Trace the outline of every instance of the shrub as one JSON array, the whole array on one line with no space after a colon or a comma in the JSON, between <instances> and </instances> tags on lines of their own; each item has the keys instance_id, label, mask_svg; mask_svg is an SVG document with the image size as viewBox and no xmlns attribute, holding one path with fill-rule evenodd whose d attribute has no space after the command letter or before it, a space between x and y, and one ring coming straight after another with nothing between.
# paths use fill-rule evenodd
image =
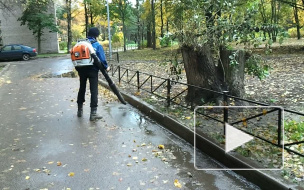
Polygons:
<instances>
[{"instance_id":1,"label":"shrub","mask_svg":"<svg viewBox=\"0 0 304 190\"><path fill-rule=\"evenodd\" d=\"M161 37L159 38L160 42L160 46L163 47L171 47L172 45L172 34L170 33L168 33L164 35L165 36L161 38Z\"/></svg>"},{"instance_id":2,"label":"shrub","mask_svg":"<svg viewBox=\"0 0 304 190\"><path fill-rule=\"evenodd\" d=\"M113 49L114 48L121 47L123 45L119 42L115 42L113 43L112 44Z\"/></svg>"},{"instance_id":3,"label":"shrub","mask_svg":"<svg viewBox=\"0 0 304 190\"><path fill-rule=\"evenodd\" d=\"M288 28L288 33L291 38L297 38L297 29L295 28L290 28L289 30ZM301 38L302 37L304 36L304 29L300 29Z\"/></svg>"},{"instance_id":4,"label":"shrub","mask_svg":"<svg viewBox=\"0 0 304 190\"><path fill-rule=\"evenodd\" d=\"M112 37L112 42L114 43L118 42L123 43L123 33L121 32L116 32Z\"/></svg>"},{"instance_id":5,"label":"shrub","mask_svg":"<svg viewBox=\"0 0 304 190\"><path fill-rule=\"evenodd\" d=\"M104 48L107 47L109 47L109 41L107 40L103 41L102 40L101 44Z\"/></svg>"},{"instance_id":6,"label":"shrub","mask_svg":"<svg viewBox=\"0 0 304 190\"><path fill-rule=\"evenodd\" d=\"M71 43L72 47L76 45L77 42L72 41L74 42Z\"/></svg>"},{"instance_id":7,"label":"shrub","mask_svg":"<svg viewBox=\"0 0 304 190\"><path fill-rule=\"evenodd\" d=\"M142 45L143 43L143 47L147 47L147 40L143 40Z\"/></svg>"},{"instance_id":8,"label":"shrub","mask_svg":"<svg viewBox=\"0 0 304 190\"><path fill-rule=\"evenodd\" d=\"M67 42L65 41L61 41L59 44L60 51L61 50L63 50L67 48Z\"/></svg>"}]
</instances>

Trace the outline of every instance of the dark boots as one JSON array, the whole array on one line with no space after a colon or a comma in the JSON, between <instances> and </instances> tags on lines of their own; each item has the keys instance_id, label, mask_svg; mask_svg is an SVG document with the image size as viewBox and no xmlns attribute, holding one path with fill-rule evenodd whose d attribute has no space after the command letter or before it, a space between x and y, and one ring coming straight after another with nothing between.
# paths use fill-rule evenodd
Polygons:
<instances>
[{"instance_id":1,"label":"dark boots","mask_svg":"<svg viewBox=\"0 0 304 190\"><path fill-rule=\"evenodd\" d=\"M98 119L102 119L102 116L98 115L97 112L97 108L91 108L90 119L90 121L93 121Z\"/></svg>"},{"instance_id":2,"label":"dark boots","mask_svg":"<svg viewBox=\"0 0 304 190\"><path fill-rule=\"evenodd\" d=\"M90 121L94 121L100 119L102 119L102 116L98 115L97 112L97 108L91 108L90 119ZM77 114L78 117L82 117L83 115L83 105L78 105L78 109Z\"/></svg>"},{"instance_id":3,"label":"dark boots","mask_svg":"<svg viewBox=\"0 0 304 190\"><path fill-rule=\"evenodd\" d=\"M77 114L78 117L82 117L83 113L83 105L78 105L78 109Z\"/></svg>"}]
</instances>

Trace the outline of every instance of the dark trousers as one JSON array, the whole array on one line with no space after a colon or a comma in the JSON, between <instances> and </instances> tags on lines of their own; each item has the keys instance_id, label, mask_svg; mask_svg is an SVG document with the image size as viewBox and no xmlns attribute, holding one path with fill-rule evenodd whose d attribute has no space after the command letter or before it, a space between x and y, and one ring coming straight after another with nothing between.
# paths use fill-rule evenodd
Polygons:
<instances>
[{"instance_id":1,"label":"dark trousers","mask_svg":"<svg viewBox=\"0 0 304 190\"><path fill-rule=\"evenodd\" d=\"M77 69L80 79L80 86L77 99L77 103L81 106L85 100L85 95L86 89L87 79L89 79L90 88L91 98L90 107L93 108L97 108L98 104L98 71L97 71L93 69Z\"/></svg>"}]
</instances>

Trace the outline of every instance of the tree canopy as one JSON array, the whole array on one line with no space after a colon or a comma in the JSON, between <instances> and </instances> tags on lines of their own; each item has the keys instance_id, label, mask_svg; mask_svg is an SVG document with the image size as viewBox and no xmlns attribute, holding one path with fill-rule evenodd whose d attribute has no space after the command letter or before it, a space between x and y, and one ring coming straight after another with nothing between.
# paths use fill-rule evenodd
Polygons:
<instances>
[{"instance_id":1,"label":"tree canopy","mask_svg":"<svg viewBox=\"0 0 304 190\"><path fill-rule=\"evenodd\" d=\"M27 25L30 30L31 30L38 40L38 52L42 51L41 50L41 38L45 32L44 29L48 29L48 30L53 32L57 32L58 30L56 26L55 18L54 14L50 13L48 13L48 7L51 6L51 0L27 0L24 11L23 10L22 16L17 20L21 21L21 25Z\"/></svg>"}]
</instances>

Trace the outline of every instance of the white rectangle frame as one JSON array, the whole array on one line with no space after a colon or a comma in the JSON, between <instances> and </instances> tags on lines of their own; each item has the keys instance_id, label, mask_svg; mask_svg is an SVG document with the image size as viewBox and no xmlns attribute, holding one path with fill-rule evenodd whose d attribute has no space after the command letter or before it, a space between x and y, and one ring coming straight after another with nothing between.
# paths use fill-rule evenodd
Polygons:
<instances>
[{"instance_id":1,"label":"white rectangle frame","mask_svg":"<svg viewBox=\"0 0 304 190\"><path fill-rule=\"evenodd\" d=\"M196 106L194 110L194 168L197 170L216 170L220 171L227 170L251 170L270 171L270 170L275 171L282 170L284 167L284 123L284 108L280 106ZM210 107L215 108L276 108L281 109L282 113L282 132L283 136L282 141L282 164L281 168L198 168L196 165L196 121L196 112L198 109L205 108L212 108ZM213 142L207 139L204 140L206 140L210 143L219 148L221 149L223 148L219 146ZM243 161L237 158L234 158L241 162L245 164L248 164Z\"/></svg>"}]
</instances>

